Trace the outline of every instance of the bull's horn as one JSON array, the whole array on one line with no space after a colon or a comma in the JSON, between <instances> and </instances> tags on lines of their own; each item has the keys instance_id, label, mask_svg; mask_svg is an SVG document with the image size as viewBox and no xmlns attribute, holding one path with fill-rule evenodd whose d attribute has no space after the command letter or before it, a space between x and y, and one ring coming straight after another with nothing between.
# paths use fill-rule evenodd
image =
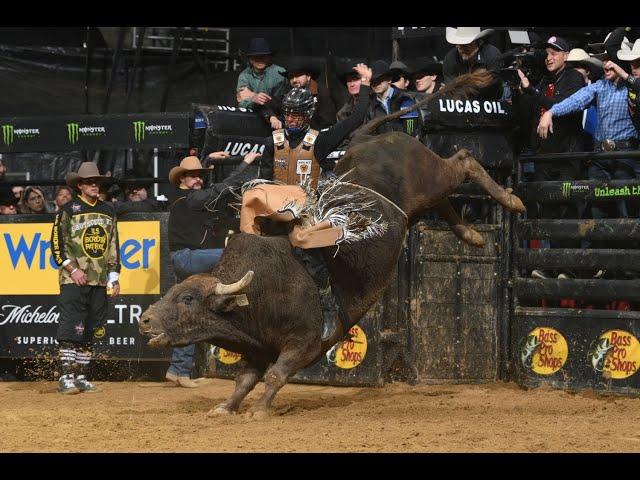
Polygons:
<instances>
[{"instance_id":1,"label":"bull's horn","mask_svg":"<svg viewBox=\"0 0 640 480\"><path fill-rule=\"evenodd\" d=\"M254 272L249 270L242 279L234 283L228 285L220 282L216 286L214 292L216 294L222 295L223 294L233 294L241 291L249 285L253 278Z\"/></svg>"}]
</instances>

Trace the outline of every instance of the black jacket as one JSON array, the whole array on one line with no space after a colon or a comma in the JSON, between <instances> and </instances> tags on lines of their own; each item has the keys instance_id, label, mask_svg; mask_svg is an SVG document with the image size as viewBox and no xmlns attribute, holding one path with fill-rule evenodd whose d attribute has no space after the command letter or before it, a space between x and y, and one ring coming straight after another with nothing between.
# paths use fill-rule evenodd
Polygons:
<instances>
[{"instance_id":1,"label":"black jacket","mask_svg":"<svg viewBox=\"0 0 640 480\"><path fill-rule=\"evenodd\" d=\"M217 232L216 228L220 226L220 215L207 209L210 204L215 210L220 211L226 206L226 199L219 203L230 191L230 187L237 187L243 183L242 173L246 170L247 164L242 162L239 166L231 175L221 182L217 183L206 189L196 190L186 190L176 189L176 200L171 204L168 225L169 248L171 252L183 249L201 249L224 248L224 235L227 231Z\"/></svg>"},{"instance_id":2,"label":"black jacket","mask_svg":"<svg viewBox=\"0 0 640 480\"><path fill-rule=\"evenodd\" d=\"M422 123L419 114L416 124L411 127L411 131L407 131L407 122L403 119L398 119L385 123L376 129L375 134L380 134L393 131L399 131L414 135L421 130ZM403 102L407 102L412 104L416 102L411 95L393 86L393 90L389 104L389 114L397 112L401 109ZM382 105L377 99L375 92L370 95L369 107L367 111L366 122L370 121L376 118L387 116L387 114Z\"/></svg>"},{"instance_id":3,"label":"black jacket","mask_svg":"<svg viewBox=\"0 0 640 480\"><path fill-rule=\"evenodd\" d=\"M485 42L480 47L478 52L474 58L467 62L463 61L459 53L455 47L448 52L443 60L443 74L444 82L446 83L463 74L470 73L481 68L493 71L496 71L502 68L501 52L494 46Z\"/></svg>"},{"instance_id":4,"label":"black jacket","mask_svg":"<svg viewBox=\"0 0 640 480\"><path fill-rule=\"evenodd\" d=\"M519 105L519 118L529 117L531 121L528 126L530 133L530 148L537 153L557 153L573 151L582 151L584 148L582 144L582 112L578 112L565 116L554 118L554 131L545 141L537 135L537 128L541 115L541 108L548 110L554 105L562 101L585 86L584 78L578 71L572 68L566 67L552 76L546 76L536 87L530 86L524 90L522 99ZM549 97L545 96L545 90L549 84L555 84L555 90L553 96Z\"/></svg>"}]
</instances>

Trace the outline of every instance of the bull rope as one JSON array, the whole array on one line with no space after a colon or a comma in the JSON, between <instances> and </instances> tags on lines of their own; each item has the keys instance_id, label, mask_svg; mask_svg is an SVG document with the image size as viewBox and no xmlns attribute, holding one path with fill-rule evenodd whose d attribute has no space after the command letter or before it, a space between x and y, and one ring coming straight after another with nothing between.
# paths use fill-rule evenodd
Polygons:
<instances>
[{"instance_id":1,"label":"bull rope","mask_svg":"<svg viewBox=\"0 0 640 480\"><path fill-rule=\"evenodd\" d=\"M344 181L340 183L351 185L363 189L364 189L376 195L387 202L393 206L404 216L408 224L408 215L395 203L383 195L376 191L364 186L348 181ZM345 177L350 173L356 169L354 167L348 171L340 177L341 179Z\"/></svg>"}]
</instances>

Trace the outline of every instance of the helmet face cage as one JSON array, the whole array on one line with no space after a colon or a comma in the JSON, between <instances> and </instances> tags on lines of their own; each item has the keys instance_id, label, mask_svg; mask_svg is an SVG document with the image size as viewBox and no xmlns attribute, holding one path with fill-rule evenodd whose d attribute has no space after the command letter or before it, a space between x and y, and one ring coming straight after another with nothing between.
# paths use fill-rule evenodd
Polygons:
<instances>
[{"instance_id":1,"label":"helmet face cage","mask_svg":"<svg viewBox=\"0 0 640 480\"><path fill-rule=\"evenodd\" d=\"M285 125L288 131L298 131L308 128L310 120L315 112L317 99L306 89L299 88L295 88L288 92L282 102L282 110L285 117ZM294 127L287 124L286 115L288 114L296 114L305 116L304 117L303 125Z\"/></svg>"}]
</instances>

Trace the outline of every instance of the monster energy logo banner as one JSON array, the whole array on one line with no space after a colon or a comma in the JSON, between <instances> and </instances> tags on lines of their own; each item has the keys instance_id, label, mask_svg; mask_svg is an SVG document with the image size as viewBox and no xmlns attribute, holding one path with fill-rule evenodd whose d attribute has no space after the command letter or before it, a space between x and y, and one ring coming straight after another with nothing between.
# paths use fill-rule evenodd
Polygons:
<instances>
[{"instance_id":1,"label":"monster energy logo banner","mask_svg":"<svg viewBox=\"0 0 640 480\"><path fill-rule=\"evenodd\" d=\"M88 126L80 127L80 123L67 123L68 140L71 145L75 145L79 140L80 133L84 136L98 136L106 134L106 128L103 126Z\"/></svg>"},{"instance_id":2,"label":"monster energy logo banner","mask_svg":"<svg viewBox=\"0 0 640 480\"><path fill-rule=\"evenodd\" d=\"M133 121L134 135L136 142L141 143L145 138L145 134L148 133L151 135L164 135L173 133L172 125L147 125L145 121Z\"/></svg>"},{"instance_id":3,"label":"monster energy logo banner","mask_svg":"<svg viewBox=\"0 0 640 480\"><path fill-rule=\"evenodd\" d=\"M574 185L570 182L562 182L562 198L570 198L573 192L582 193L589 193L589 185Z\"/></svg>"},{"instance_id":4,"label":"monster energy logo banner","mask_svg":"<svg viewBox=\"0 0 640 480\"><path fill-rule=\"evenodd\" d=\"M21 128L15 129L13 125L2 125L3 138L4 144L8 146L13 144L15 139L34 138L40 134L39 128Z\"/></svg>"},{"instance_id":5,"label":"monster energy logo banner","mask_svg":"<svg viewBox=\"0 0 640 480\"><path fill-rule=\"evenodd\" d=\"M136 148L142 146L151 146L159 148L180 148L190 146L189 113L148 113L126 114L48 116L36 117L0 117L0 127L2 127L2 138L0 142L0 153L70 151L85 149L117 149Z\"/></svg>"}]
</instances>

